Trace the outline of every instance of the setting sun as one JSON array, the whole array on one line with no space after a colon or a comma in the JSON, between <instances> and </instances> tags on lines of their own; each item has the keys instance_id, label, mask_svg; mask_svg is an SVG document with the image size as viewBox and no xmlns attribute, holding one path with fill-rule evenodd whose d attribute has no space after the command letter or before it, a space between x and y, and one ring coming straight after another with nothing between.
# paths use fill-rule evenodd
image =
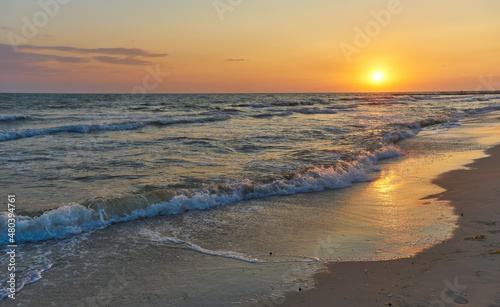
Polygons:
<instances>
[{"instance_id":1,"label":"setting sun","mask_svg":"<svg viewBox=\"0 0 500 307\"><path fill-rule=\"evenodd\" d=\"M381 72L375 72L372 76L372 80L376 82L381 82L384 78L384 74Z\"/></svg>"}]
</instances>

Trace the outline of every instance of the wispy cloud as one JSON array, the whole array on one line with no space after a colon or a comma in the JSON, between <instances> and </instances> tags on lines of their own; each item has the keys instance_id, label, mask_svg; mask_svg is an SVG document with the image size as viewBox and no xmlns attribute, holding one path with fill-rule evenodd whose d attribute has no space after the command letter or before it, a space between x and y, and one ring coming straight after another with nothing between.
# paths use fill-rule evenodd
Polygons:
<instances>
[{"instance_id":1,"label":"wispy cloud","mask_svg":"<svg viewBox=\"0 0 500 307\"><path fill-rule=\"evenodd\" d=\"M86 69L105 69L105 67L104 66L94 65L90 65L88 66L83 67Z\"/></svg>"},{"instance_id":2,"label":"wispy cloud","mask_svg":"<svg viewBox=\"0 0 500 307\"><path fill-rule=\"evenodd\" d=\"M141 49L133 48L79 48L68 46L44 46L24 45L20 45L17 49L45 50L49 50L69 52L84 54L97 54L116 55L120 55L130 57L149 57L147 58L156 57L164 57L169 55L167 54L159 54L151 53Z\"/></svg>"},{"instance_id":3,"label":"wispy cloud","mask_svg":"<svg viewBox=\"0 0 500 307\"><path fill-rule=\"evenodd\" d=\"M246 61L246 59L236 58L231 58L224 60L227 62L239 62Z\"/></svg>"},{"instance_id":4,"label":"wispy cloud","mask_svg":"<svg viewBox=\"0 0 500 307\"><path fill-rule=\"evenodd\" d=\"M0 26L0 30L11 31L12 29L8 27L4 26Z\"/></svg>"},{"instance_id":5,"label":"wispy cloud","mask_svg":"<svg viewBox=\"0 0 500 307\"><path fill-rule=\"evenodd\" d=\"M27 53L15 53L11 46L6 44L0 44L0 65L2 73L35 73L39 72L48 73L59 73L65 71L60 69L56 69L44 66L43 63L47 61L59 60L68 63L75 63L77 58L65 58L67 59L50 58L51 56Z\"/></svg>"},{"instance_id":6,"label":"wispy cloud","mask_svg":"<svg viewBox=\"0 0 500 307\"><path fill-rule=\"evenodd\" d=\"M151 63L148 61L130 57L125 58L121 58L106 56L95 56L97 57L93 57L93 59L100 62L113 64L130 65L147 65Z\"/></svg>"},{"instance_id":7,"label":"wispy cloud","mask_svg":"<svg viewBox=\"0 0 500 307\"><path fill-rule=\"evenodd\" d=\"M88 58L72 57L53 55L49 54L27 53L20 53L19 56L24 59L37 62L52 61L54 61L62 63L81 63L88 62L91 60Z\"/></svg>"},{"instance_id":8,"label":"wispy cloud","mask_svg":"<svg viewBox=\"0 0 500 307\"><path fill-rule=\"evenodd\" d=\"M146 59L157 57L164 57L168 54L151 53L141 49L131 48L96 48L92 49L86 48L79 48L68 46L47 46L21 45L17 48L19 52L15 53L11 45L0 43L0 65L3 71L10 71L23 72L28 70L50 72L54 71L61 72L50 67L45 67L43 63L50 62L56 62L66 64L72 64L87 63L98 62L116 65L148 65L152 63Z\"/></svg>"}]
</instances>

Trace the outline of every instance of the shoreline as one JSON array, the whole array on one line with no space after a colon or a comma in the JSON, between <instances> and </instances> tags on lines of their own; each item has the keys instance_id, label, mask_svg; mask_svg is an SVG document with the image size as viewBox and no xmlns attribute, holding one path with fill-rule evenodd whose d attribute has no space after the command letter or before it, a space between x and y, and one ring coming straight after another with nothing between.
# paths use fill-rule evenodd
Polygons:
<instances>
[{"instance_id":1,"label":"shoreline","mask_svg":"<svg viewBox=\"0 0 500 307\"><path fill-rule=\"evenodd\" d=\"M313 275L317 286L312 290L290 292L286 294L283 306L475 306L500 306L500 229L500 209L498 205L500 197L500 144L485 151L488 156L476 160L465 169L454 170L442 174L431 182L447 190L439 194L427 197L450 202L459 218L458 225L451 238L412 257L393 260L369 262L341 262L328 264L326 270ZM482 239L474 236L485 235Z\"/></svg>"}]
</instances>

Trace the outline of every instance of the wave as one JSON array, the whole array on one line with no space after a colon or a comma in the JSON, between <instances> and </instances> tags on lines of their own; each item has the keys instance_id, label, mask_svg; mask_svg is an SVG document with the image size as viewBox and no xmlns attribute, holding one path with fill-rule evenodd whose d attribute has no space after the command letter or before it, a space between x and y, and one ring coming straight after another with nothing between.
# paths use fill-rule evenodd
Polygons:
<instances>
[{"instance_id":1,"label":"wave","mask_svg":"<svg viewBox=\"0 0 500 307\"><path fill-rule=\"evenodd\" d=\"M490 98L482 97L475 97L474 99L477 101L483 102L484 101L490 101Z\"/></svg>"},{"instance_id":2,"label":"wave","mask_svg":"<svg viewBox=\"0 0 500 307\"><path fill-rule=\"evenodd\" d=\"M399 99L401 100L375 100L365 103L365 105L374 106L386 105L403 104L408 104L408 101L403 99Z\"/></svg>"},{"instance_id":3,"label":"wave","mask_svg":"<svg viewBox=\"0 0 500 307\"><path fill-rule=\"evenodd\" d=\"M44 135L49 135L59 133L90 133L94 131L121 131L138 129L149 125L164 126L177 124L200 123L218 121L222 121L230 119L232 115L224 115L200 118L174 119L165 119L143 120L104 124L88 124L68 125L45 128L33 129L27 129L7 131L0 131L0 141L6 141L26 138Z\"/></svg>"},{"instance_id":4,"label":"wave","mask_svg":"<svg viewBox=\"0 0 500 307\"><path fill-rule=\"evenodd\" d=\"M345 101L361 101L364 99L361 97L341 97L339 98L338 99L338 100Z\"/></svg>"},{"instance_id":5,"label":"wave","mask_svg":"<svg viewBox=\"0 0 500 307\"><path fill-rule=\"evenodd\" d=\"M439 116L441 117L429 118L417 121L402 123L398 123L392 124L393 126L406 128L408 129L402 129L400 128L395 131L389 132L378 141L375 143L386 144L395 144L405 139L411 138L417 135L422 129L426 127L456 122L458 121L458 118L454 118L446 116Z\"/></svg>"},{"instance_id":6,"label":"wave","mask_svg":"<svg viewBox=\"0 0 500 307\"><path fill-rule=\"evenodd\" d=\"M17 227L17 242L33 242L51 239L59 239L86 232L106 227L114 223L123 222L161 215L175 215L190 210L202 210L225 205L248 199L262 198L277 195L288 195L347 187L357 182L363 182L372 180L371 173L378 171L377 161L401 155L400 149L390 145L371 152L359 152L349 161L338 160L333 166L325 166L313 167L300 172L296 172L277 177L266 183L260 183L245 179L238 183L213 185L204 187L200 191L174 190L160 190L147 192L139 195L133 195L116 198L92 198L81 204L74 203L68 204L35 217L23 216L18 216ZM3 229L7 229L7 213L3 212L0 216L0 224ZM1 239L0 244L7 244L7 238L4 234Z\"/></svg>"},{"instance_id":7,"label":"wave","mask_svg":"<svg viewBox=\"0 0 500 307\"><path fill-rule=\"evenodd\" d=\"M29 115L12 115L8 116L0 116L0 121L7 121L20 120L31 119L31 116Z\"/></svg>"},{"instance_id":8,"label":"wave","mask_svg":"<svg viewBox=\"0 0 500 307\"><path fill-rule=\"evenodd\" d=\"M456 121L459 119L454 119L450 117L446 116L443 115L443 116L424 119L422 120L406 123L402 123L398 124L398 125L414 129L421 129L430 126L437 125Z\"/></svg>"},{"instance_id":9,"label":"wave","mask_svg":"<svg viewBox=\"0 0 500 307\"><path fill-rule=\"evenodd\" d=\"M233 104L229 106L234 107L244 107L261 108L266 108L272 106L269 104L251 104L244 103L240 104Z\"/></svg>"},{"instance_id":10,"label":"wave","mask_svg":"<svg viewBox=\"0 0 500 307\"><path fill-rule=\"evenodd\" d=\"M308 114L336 114L337 112L333 110L325 109L320 109L319 107L315 107L313 108L309 108L293 109L292 111L297 113Z\"/></svg>"},{"instance_id":11,"label":"wave","mask_svg":"<svg viewBox=\"0 0 500 307\"><path fill-rule=\"evenodd\" d=\"M282 101L274 102L270 104L261 103L255 104L236 104L231 106L238 107L242 107L263 108L267 108L272 106L283 107L305 106L309 106L317 104L330 104L330 102L322 99L314 98L312 98L307 101Z\"/></svg>"},{"instance_id":12,"label":"wave","mask_svg":"<svg viewBox=\"0 0 500 307\"><path fill-rule=\"evenodd\" d=\"M495 100L500 99L500 96L495 96L491 95L493 96L484 95L488 98L487 99L491 100ZM483 98L485 98L484 96Z\"/></svg>"},{"instance_id":13,"label":"wave","mask_svg":"<svg viewBox=\"0 0 500 307\"><path fill-rule=\"evenodd\" d=\"M318 107L303 107L305 108L293 109L285 109L288 111L283 111L279 109L270 109L268 110L274 113L263 113L254 115L250 115L251 117L258 118L262 118L278 116L288 116L292 114L293 113L297 113L313 115L314 114L335 114L339 112L329 108L327 109L322 109Z\"/></svg>"},{"instance_id":14,"label":"wave","mask_svg":"<svg viewBox=\"0 0 500 307\"><path fill-rule=\"evenodd\" d=\"M330 104L331 99L330 101L330 99L328 100L317 98L311 98L310 101L321 104Z\"/></svg>"},{"instance_id":15,"label":"wave","mask_svg":"<svg viewBox=\"0 0 500 307\"><path fill-rule=\"evenodd\" d=\"M465 110L465 113L468 114L477 114L488 113L500 110L500 106L488 106L490 107L474 108Z\"/></svg>"},{"instance_id":16,"label":"wave","mask_svg":"<svg viewBox=\"0 0 500 307\"><path fill-rule=\"evenodd\" d=\"M329 106L326 108L331 109L342 110L358 108L360 106L357 104L347 104L345 105L335 105Z\"/></svg>"},{"instance_id":17,"label":"wave","mask_svg":"<svg viewBox=\"0 0 500 307\"><path fill-rule=\"evenodd\" d=\"M265 118L278 116L279 117L288 116L292 115L292 112L277 112L273 113L265 113L253 115L249 115L252 117L257 118Z\"/></svg>"},{"instance_id":18,"label":"wave","mask_svg":"<svg viewBox=\"0 0 500 307\"><path fill-rule=\"evenodd\" d=\"M297 106L301 105L301 102L293 101L285 101L281 102L277 102L271 104L274 106Z\"/></svg>"}]
</instances>

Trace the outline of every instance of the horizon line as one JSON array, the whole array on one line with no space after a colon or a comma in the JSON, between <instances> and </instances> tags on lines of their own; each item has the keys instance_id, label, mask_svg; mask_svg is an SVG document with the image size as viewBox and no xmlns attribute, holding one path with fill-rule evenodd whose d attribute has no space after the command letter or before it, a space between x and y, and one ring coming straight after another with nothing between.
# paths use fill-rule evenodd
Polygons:
<instances>
[{"instance_id":1,"label":"horizon line","mask_svg":"<svg viewBox=\"0 0 500 307\"><path fill-rule=\"evenodd\" d=\"M347 92L182 92L160 93L124 93L86 92L0 92L0 94L40 94L55 95L59 94L63 95L67 94L82 95L132 95L136 96L147 95L170 95L168 94L177 95L227 95L231 94L238 95L249 95L254 94L258 95L267 94L385 94L395 94L404 93L413 94L436 93L446 93L479 94L493 94L500 93L500 90L488 90L484 91L466 90L438 90L436 91L377 91L372 92L368 91L362 92L363 91L355 92L357 91Z\"/></svg>"}]
</instances>

